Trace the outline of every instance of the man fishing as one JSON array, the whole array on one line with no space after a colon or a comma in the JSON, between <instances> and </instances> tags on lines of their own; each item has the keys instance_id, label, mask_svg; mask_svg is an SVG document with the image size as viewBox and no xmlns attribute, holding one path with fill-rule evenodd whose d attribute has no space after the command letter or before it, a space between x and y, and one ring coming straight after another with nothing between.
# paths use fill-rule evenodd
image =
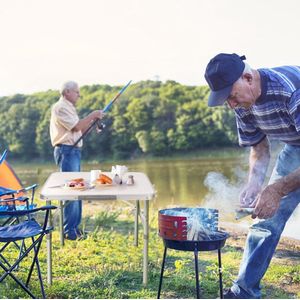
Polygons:
<instances>
[{"instance_id":1,"label":"man fishing","mask_svg":"<svg viewBox=\"0 0 300 300\"><path fill-rule=\"evenodd\" d=\"M73 81L68 81L62 86L60 99L52 106L50 124L50 134L52 146L54 147L54 156L55 162L59 167L60 171L65 172L75 172L80 171L81 153L81 148L83 143L81 138L83 133L87 131L90 127L91 123L103 118L104 114L102 110L97 110L93 111L83 119L79 119L75 106L80 96L79 85ZM77 200L75 201L66 201L64 208L64 230L65 238L71 240L75 240L81 237L83 233L79 230L79 226L82 216L82 200ZM74 145L80 138L80 141L74 146Z\"/></svg>"},{"instance_id":2,"label":"man fishing","mask_svg":"<svg viewBox=\"0 0 300 300\"><path fill-rule=\"evenodd\" d=\"M240 203L242 207L254 207L252 217L262 219L253 224L250 228L238 277L231 289L224 294L224 298L261 298L260 282L267 270L286 223L300 201L300 68L296 66L288 66L273 68L252 69L249 65L244 62L245 56L240 57L236 54L227 54L221 53L211 59L206 68L205 77L211 90L207 104L212 107L226 104L235 112L240 146L250 146L249 171L248 181L244 190L240 196ZM263 187L266 173L270 158L270 148L268 137L284 143L284 147L279 154L268 185Z\"/></svg>"}]
</instances>

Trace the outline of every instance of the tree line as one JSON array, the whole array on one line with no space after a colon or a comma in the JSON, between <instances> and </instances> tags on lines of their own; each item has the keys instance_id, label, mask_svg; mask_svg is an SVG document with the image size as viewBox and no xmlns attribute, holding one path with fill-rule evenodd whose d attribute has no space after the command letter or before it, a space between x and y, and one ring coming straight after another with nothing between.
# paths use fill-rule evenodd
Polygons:
<instances>
[{"instance_id":1,"label":"tree line","mask_svg":"<svg viewBox=\"0 0 300 300\"><path fill-rule=\"evenodd\" d=\"M108 158L125 159L137 157L145 154L153 156L165 156L175 152L184 152L220 146L229 146L237 144L236 129L233 111L223 107L213 108L206 107L209 90L207 86L186 86L173 81L141 81L131 85L112 107L103 121L107 127L99 134L92 132L84 141L84 159L104 159ZM18 94L0 98L0 139L1 151L7 147L13 157L20 158L25 160L36 158L51 160L53 151L50 140L49 125L51 107L60 97L59 92L54 90L50 90L28 95ZM77 104L77 111L81 118L87 115L90 111L103 108L120 90L121 86L97 85L81 86L81 98Z\"/></svg>"}]
</instances>

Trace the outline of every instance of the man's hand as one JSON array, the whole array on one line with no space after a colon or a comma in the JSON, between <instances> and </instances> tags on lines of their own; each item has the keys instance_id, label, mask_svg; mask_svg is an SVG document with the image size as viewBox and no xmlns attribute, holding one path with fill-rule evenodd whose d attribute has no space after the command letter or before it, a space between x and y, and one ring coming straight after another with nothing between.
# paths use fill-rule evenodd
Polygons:
<instances>
[{"instance_id":1,"label":"man's hand","mask_svg":"<svg viewBox=\"0 0 300 300\"><path fill-rule=\"evenodd\" d=\"M93 111L88 115L77 123L75 127L71 130L76 131L80 131L84 132L88 129L92 122L93 122L98 119L102 119L105 115L102 110L97 110Z\"/></svg>"},{"instance_id":2,"label":"man's hand","mask_svg":"<svg viewBox=\"0 0 300 300\"><path fill-rule=\"evenodd\" d=\"M270 218L275 214L279 207L281 199L284 195L280 190L279 186L275 184L268 185L257 197L255 200L256 205L254 211L252 215L252 219L257 217L261 219L265 219Z\"/></svg>"},{"instance_id":3,"label":"man's hand","mask_svg":"<svg viewBox=\"0 0 300 300\"><path fill-rule=\"evenodd\" d=\"M91 113L90 115L92 120L90 121L94 121L96 119L102 119L105 115L102 110L96 110L92 112Z\"/></svg>"},{"instance_id":4,"label":"man's hand","mask_svg":"<svg viewBox=\"0 0 300 300\"><path fill-rule=\"evenodd\" d=\"M249 182L240 195L240 206L243 207L253 207L255 206L254 202L257 196L261 190L261 185L257 184L258 183L252 184L251 185Z\"/></svg>"}]
</instances>

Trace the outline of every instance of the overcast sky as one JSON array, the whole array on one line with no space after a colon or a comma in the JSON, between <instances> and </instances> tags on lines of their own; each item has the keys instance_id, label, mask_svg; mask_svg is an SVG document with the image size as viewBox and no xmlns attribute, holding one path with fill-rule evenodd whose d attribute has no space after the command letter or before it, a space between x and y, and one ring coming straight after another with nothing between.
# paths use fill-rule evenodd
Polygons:
<instances>
[{"instance_id":1,"label":"overcast sky","mask_svg":"<svg viewBox=\"0 0 300 300\"><path fill-rule=\"evenodd\" d=\"M0 96L18 93L29 93L51 89L58 89L65 80L76 80L80 85L89 84L98 84L123 85L131 79L135 82L149 79L172 80L189 85L205 85L203 74L208 61L216 54L222 52L245 54L248 62L253 67L271 67L286 64L300 64L300 43L299 39L300 17L300 0L254 0L250 1L232 0L28 0L0 0L0 30L1 34L0 63Z\"/></svg>"}]
</instances>

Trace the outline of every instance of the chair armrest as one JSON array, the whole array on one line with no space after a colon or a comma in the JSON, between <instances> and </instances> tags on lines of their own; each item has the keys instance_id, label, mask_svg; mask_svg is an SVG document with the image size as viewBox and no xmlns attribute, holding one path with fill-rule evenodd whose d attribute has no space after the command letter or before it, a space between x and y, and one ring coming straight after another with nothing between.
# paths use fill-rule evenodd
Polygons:
<instances>
[{"instance_id":1,"label":"chair armrest","mask_svg":"<svg viewBox=\"0 0 300 300\"><path fill-rule=\"evenodd\" d=\"M52 210L57 208L58 207L51 205L47 205L49 206L44 206L37 208L25 210L21 210L17 211L18 210L8 211L0 211L0 216L15 216L17 217L22 216L33 213L40 211L47 211Z\"/></svg>"},{"instance_id":2,"label":"chair armrest","mask_svg":"<svg viewBox=\"0 0 300 300\"><path fill-rule=\"evenodd\" d=\"M37 184L33 184L33 185L17 190L9 189L7 188L5 192L1 193L0 197L1 196L3 196L17 194L23 192L28 192L30 190L34 190L36 189L38 185Z\"/></svg>"},{"instance_id":3,"label":"chair armrest","mask_svg":"<svg viewBox=\"0 0 300 300\"><path fill-rule=\"evenodd\" d=\"M33 185L20 189L15 191L16 194L23 192L28 192L30 190L35 190L35 187L36 189L38 185L37 184L33 184Z\"/></svg>"},{"instance_id":4,"label":"chair armrest","mask_svg":"<svg viewBox=\"0 0 300 300\"><path fill-rule=\"evenodd\" d=\"M25 192L26 190L26 192L33 189L37 188L38 185L37 184L33 184L33 185L26 187L18 191L19 192Z\"/></svg>"}]
</instances>

